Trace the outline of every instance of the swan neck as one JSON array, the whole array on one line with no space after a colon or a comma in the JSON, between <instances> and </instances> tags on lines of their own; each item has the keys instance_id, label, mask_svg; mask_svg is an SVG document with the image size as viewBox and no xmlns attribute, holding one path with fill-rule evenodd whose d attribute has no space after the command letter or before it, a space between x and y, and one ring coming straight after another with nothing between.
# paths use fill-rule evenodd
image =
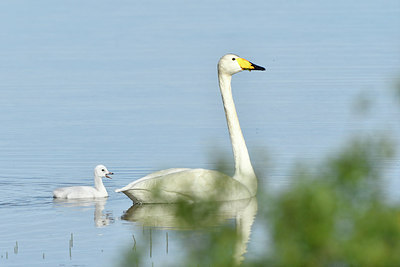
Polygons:
<instances>
[{"instance_id":1,"label":"swan neck","mask_svg":"<svg viewBox=\"0 0 400 267\"><path fill-rule=\"evenodd\" d=\"M94 180L95 188L100 192L107 192L102 180L102 177L101 177L96 174L94 176Z\"/></svg>"},{"instance_id":2,"label":"swan neck","mask_svg":"<svg viewBox=\"0 0 400 267\"><path fill-rule=\"evenodd\" d=\"M241 129L235 106L233 99L232 93L231 84L232 75L227 74L218 72L219 84L221 93L229 132L234 156L235 168L235 173L233 178L238 180L246 186L254 196L257 187L257 183L256 178L250 159L247 148Z\"/></svg>"}]
</instances>

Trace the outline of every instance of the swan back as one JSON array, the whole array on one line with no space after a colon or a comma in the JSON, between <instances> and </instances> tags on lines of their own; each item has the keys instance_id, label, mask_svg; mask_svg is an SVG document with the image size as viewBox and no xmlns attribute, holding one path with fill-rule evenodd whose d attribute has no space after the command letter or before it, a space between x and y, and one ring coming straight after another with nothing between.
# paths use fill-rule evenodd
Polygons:
<instances>
[{"instance_id":1,"label":"swan back","mask_svg":"<svg viewBox=\"0 0 400 267\"><path fill-rule=\"evenodd\" d=\"M196 202L213 201L224 201L242 199L246 199L252 196L249 190L241 183L225 174L213 170L199 169L185 169L170 169L151 174L131 183L123 188L115 190L118 192L122 192L128 196L135 203L176 203L180 201Z\"/></svg>"}]
</instances>

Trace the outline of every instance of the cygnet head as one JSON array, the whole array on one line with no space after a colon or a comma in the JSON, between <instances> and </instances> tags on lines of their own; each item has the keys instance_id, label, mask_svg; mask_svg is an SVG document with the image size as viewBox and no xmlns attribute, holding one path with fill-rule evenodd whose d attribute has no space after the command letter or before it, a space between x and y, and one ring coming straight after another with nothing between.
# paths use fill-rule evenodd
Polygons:
<instances>
[{"instance_id":1,"label":"cygnet head","mask_svg":"<svg viewBox=\"0 0 400 267\"><path fill-rule=\"evenodd\" d=\"M244 70L260 70L264 72L265 68L252 63L249 61L238 56L234 54L227 54L222 57L221 58L218 63L218 72L221 74L225 74L232 75Z\"/></svg>"},{"instance_id":2,"label":"cygnet head","mask_svg":"<svg viewBox=\"0 0 400 267\"><path fill-rule=\"evenodd\" d=\"M113 173L108 171L106 167L103 165L97 165L94 170L94 172L95 176L103 178L104 177L111 179L112 178L108 175L113 175Z\"/></svg>"}]
</instances>

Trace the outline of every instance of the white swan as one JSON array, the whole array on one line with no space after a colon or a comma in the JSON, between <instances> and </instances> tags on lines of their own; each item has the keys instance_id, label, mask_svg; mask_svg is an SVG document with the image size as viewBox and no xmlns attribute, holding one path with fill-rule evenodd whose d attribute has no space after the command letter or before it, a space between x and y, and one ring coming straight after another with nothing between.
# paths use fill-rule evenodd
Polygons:
<instances>
[{"instance_id":1,"label":"white swan","mask_svg":"<svg viewBox=\"0 0 400 267\"><path fill-rule=\"evenodd\" d=\"M218 63L218 79L224 107L235 160L235 173L232 178L227 175L213 170L176 168L159 171L148 175L131 183L123 188L115 190L117 192L122 192L128 196L134 203L174 203L181 200L194 201L224 201L244 199L252 197L256 195L257 187L257 179L252 166L250 160L237 115L231 91L231 81L232 75L243 70L265 70L265 68L256 65L234 54L227 54L220 59Z\"/></svg>"},{"instance_id":2,"label":"white swan","mask_svg":"<svg viewBox=\"0 0 400 267\"><path fill-rule=\"evenodd\" d=\"M104 198L109 196L103 184L102 179L104 177L111 179L110 175L114 174L108 171L104 165L97 165L94 170L94 177L95 187L85 186L78 186L58 188L53 191L53 197L56 198L70 199L99 198Z\"/></svg>"}]
</instances>

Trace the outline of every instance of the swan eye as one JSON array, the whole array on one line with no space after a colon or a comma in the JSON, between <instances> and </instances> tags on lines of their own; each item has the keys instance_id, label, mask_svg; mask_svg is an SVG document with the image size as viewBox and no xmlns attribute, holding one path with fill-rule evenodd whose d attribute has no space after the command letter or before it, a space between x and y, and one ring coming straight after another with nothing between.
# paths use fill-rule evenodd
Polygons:
<instances>
[{"instance_id":1,"label":"swan eye","mask_svg":"<svg viewBox=\"0 0 400 267\"><path fill-rule=\"evenodd\" d=\"M235 58L232 58L232 61L235 61Z\"/></svg>"},{"instance_id":2,"label":"swan eye","mask_svg":"<svg viewBox=\"0 0 400 267\"><path fill-rule=\"evenodd\" d=\"M102 169L103 172L106 170Z\"/></svg>"}]
</instances>

